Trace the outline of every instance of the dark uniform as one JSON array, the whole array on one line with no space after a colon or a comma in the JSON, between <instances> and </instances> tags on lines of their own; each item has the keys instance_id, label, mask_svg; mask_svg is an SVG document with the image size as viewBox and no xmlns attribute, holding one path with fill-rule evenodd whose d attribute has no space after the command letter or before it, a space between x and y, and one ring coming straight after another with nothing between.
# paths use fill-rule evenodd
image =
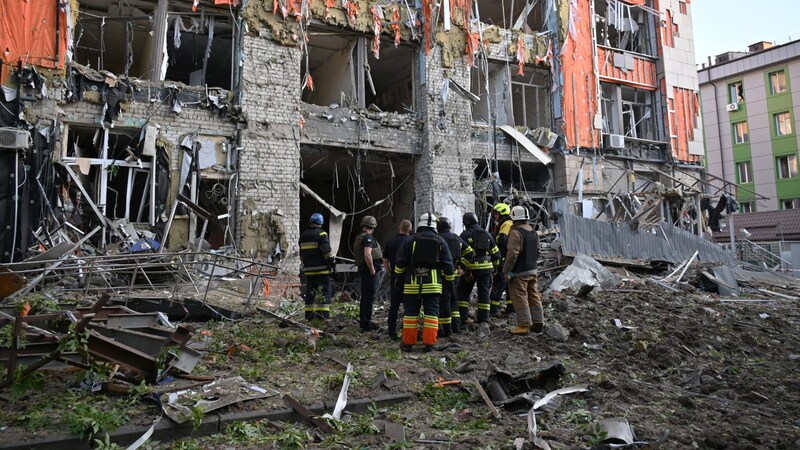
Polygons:
<instances>
[{"instance_id":1,"label":"dark uniform","mask_svg":"<svg viewBox=\"0 0 800 450\"><path fill-rule=\"evenodd\" d=\"M440 301L439 322L440 332L443 337L447 337L452 333L458 333L461 329L461 316L458 304L458 297L457 292L460 281L460 276L457 270L454 272L455 278L453 284L444 288ZM469 260L462 261L462 255L466 254L470 255L474 253L471 247L461 237L450 231L448 225L447 230L439 230L439 236L443 238L447 244L455 266L466 268L469 263Z\"/></svg>"},{"instance_id":2,"label":"dark uniform","mask_svg":"<svg viewBox=\"0 0 800 450\"><path fill-rule=\"evenodd\" d=\"M417 343L420 307L424 308L422 340L428 351L436 344L438 332L439 299L443 291L443 285L451 284L454 279L454 266L447 243L430 227L418 227L417 233L409 237L404 243L397 255L395 273L400 276L403 283L404 303L403 332L402 337L403 349L407 351Z\"/></svg>"},{"instance_id":3,"label":"dark uniform","mask_svg":"<svg viewBox=\"0 0 800 450\"><path fill-rule=\"evenodd\" d=\"M389 270L391 274L390 295L390 303L387 321L388 331L389 337L396 338L397 334L397 323L399 308L403 302L403 295L402 286L395 281L398 275L393 272L396 265L396 260L397 254L404 241L409 238L409 234L398 233L386 243L383 253L384 253L384 258L388 260L390 264Z\"/></svg>"},{"instance_id":4,"label":"dark uniform","mask_svg":"<svg viewBox=\"0 0 800 450\"><path fill-rule=\"evenodd\" d=\"M331 269L334 265L334 257L332 253L328 235L319 225L312 225L302 233L299 239L300 255L306 280L305 309L305 320L321 319L326 320L330 318L331 280Z\"/></svg>"},{"instance_id":5,"label":"dark uniform","mask_svg":"<svg viewBox=\"0 0 800 450\"><path fill-rule=\"evenodd\" d=\"M471 292L476 284L478 289L477 322L488 322L490 314L490 291L492 287L492 276L495 266L499 260L499 250L492 236L476 223L470 225L460 236L470 247L472 252L462 255L462 260L465 260L468 272L460 281L458 289L458 304L462 321L462 328L465 327L465 321L469 314L469 301Z\"/></svg>"},{"instance_id":6,"label":"dark uniform","mask_svg":"<svg viewBox=\"0 0 800 450\"><path fill-rule=\"evenodd\" d=\"M507 247L510 229L513 223L508 215L502 215L496 227L496 233L495 240L500 253L500 259L498 264L502 266L507 255ZM508 283L504 278L501 270L497 270L493 278L493 282L491 296L491 315L494 316L500 313L502 294L507 291ZM509 309L511 306L511 297L507 294L506 305Z\"/></svg>"},{"instance_id":7,"label":"dark uniform","mask_svg":"<svg viewBox=\"0 0 800 450\"><path fill-rule=\"evenodd\" d=\"M377 325L372 322L373 305L378 283L378 274L382 269L382 255L381 248L374 236L370 233L363 231L356 236L354 244L354 256L361 282L360 312L359 316L360 328L364 331L368 331L376 329ZM363 248L373 248L372 252L373 266L375 270L375 275L371 274L369 267L364 259Z\"/></svg>"}]
</instances>

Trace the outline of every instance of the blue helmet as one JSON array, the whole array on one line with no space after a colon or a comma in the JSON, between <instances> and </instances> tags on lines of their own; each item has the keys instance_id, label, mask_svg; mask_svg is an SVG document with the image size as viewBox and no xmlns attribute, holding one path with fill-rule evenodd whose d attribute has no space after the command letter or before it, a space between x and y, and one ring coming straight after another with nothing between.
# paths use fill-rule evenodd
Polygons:
<instances>
[{"instance_id":1,"label":"blue helmet","mask_svg":"<svg viewBox=\"0 0 800 450\"><path fill-rule=\"evenodd\" d=\"M313 213L310 218L310 223L314 224L321 225L324 223L324 219L321 213Z\"/></svg>"}]
</instances>

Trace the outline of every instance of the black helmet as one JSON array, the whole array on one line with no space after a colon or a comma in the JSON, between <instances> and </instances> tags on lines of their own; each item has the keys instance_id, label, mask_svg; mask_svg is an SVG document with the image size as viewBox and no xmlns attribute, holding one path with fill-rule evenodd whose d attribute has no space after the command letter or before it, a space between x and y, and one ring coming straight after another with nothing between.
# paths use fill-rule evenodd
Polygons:
<instances>
[{"instance_id":1,"label":"black helmet","mask_svg":"<svg viewBox=\"0 0 800 450\"><path fill-rule=\"evenodd\" d=\"M478 219L475 213L473 212L468 212L463 215L462 222L465 227L469 227L470 226L478 223Z\"/></svg>"},{"instance_id":2,"label":"black helmet","mask_svg":"<svg viewBox=\"0 0 800 450\"><path fill-rule=\"evenodd\" d=\"M451 221L446 217L439 217L438 220L436 228L439 233L446 231L449 231L451 228Z\"/></svg>"}]
</instances>

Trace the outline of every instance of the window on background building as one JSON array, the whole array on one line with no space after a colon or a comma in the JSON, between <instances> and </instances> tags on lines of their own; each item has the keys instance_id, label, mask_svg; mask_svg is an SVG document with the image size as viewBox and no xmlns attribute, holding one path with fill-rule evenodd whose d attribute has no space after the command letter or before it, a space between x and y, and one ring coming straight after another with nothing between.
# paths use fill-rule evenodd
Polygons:
<instances>
[{"instance_id":1,"label":"window on background building","mask_svg":"<svg viewBox=\"0 0 800 450\"><path fill-rule=\"evenodd\" d=\"M739 205L739 213L750 213L755 212L755 202L740 202Z\"/></svg>"},{"instance_id":2,"label":"window on background building","mask_svg":"<svg viewBox=\"0 0 800 450\"><path fill-rule=\"evenodd\" d=\"M681 14L687 14L687 5L685 1L679 1L679 10Z\"/></svg>"},{"instance_id":3,"label":"window on background building","mask_svg":"<svg viewBox=\"0 0 800 450\"><path fill-rule=\"evenodd\" d=\"M778 174L779 179L783 179L795 177L798 175L797 155L788 155L777 158Z\"/></svg>"},{"instance_id":4,"label":"window on background building","mask_svg":"<svg viewBox=\"0 0 800 450\"><path fill-rule=\"evenodd\" d=\"M729 93L729 103L744 103L745 99L744 96L743 85L741 81L737 81L728 85Z\"/></svg>"},{"instance_id":5,"label":"window on background building","mask_svg":"<svg viewBox=\"0 0 800 450\"><path fill-rule=\"evenodd\" d=\"M800 198L796 198L792 199L785 199L781 200L781 209L800 209Z\"/></svg>"},{"instance_id":6,"label":"window on background building","mask_svg":"<svg viewBox=\"0 0 800 450\"><path fill-rule=\"evenodd\" d=\"M749 142L749 132L747 122L746 122L741 122L733 124L734 130L734 138L736 144L741 144Z\"/></svg>"},{"instance_id":7,"label":"window on background building","mask_svg":"<svg viewBox=\"0 0 800 450\"><path fill-rule=\"evenodd\" d=\"M736 163L737 171L737 177L739 183L749 183L753 182L752 175L751 161L745 161L743 162Z\"/></svg>"},{"instance_id":8,"label":"window on background building","mask_svg":"<svg viewBox=\"0 0 800 450\"><path fill-rule=\"evenodd\" d=\"M787 88L786 83L785 71L781 70L769 74L770 85L770 89L771 95L774 95L786 92Z\"/></svg>"},{"instance_id":9,"label":"window on background building","mask_svg":"<svg viewBox=\"0 0 800 450\"><path fill-rule=\"evenodd\" d=\"M787 135L792 133L791 116L789 112L783 112L774 115L775 127L775 131L777 136L782 136Z\"/></svg>"}]
</instances>

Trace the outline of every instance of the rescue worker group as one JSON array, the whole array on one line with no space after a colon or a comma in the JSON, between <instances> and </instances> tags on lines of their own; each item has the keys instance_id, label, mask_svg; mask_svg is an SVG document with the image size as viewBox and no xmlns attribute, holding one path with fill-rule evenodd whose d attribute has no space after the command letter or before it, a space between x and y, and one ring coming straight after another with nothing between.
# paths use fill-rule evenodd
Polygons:
<instances>
[{"instance_id":1,"label":"rescue worker group","mask_svg":"<svg viewBox=\"0 0 800 450\"><path fill-rule=\"evenodd\" d=\"M403 306L401 350L408 353L418 344L421 319L423 352L433 350L438 338L467 331L468 323L477 322L477 335L482 338L489 335L489 317L514 312L517 324L509 330L513 335L542 334L544 321L542 303L537 283L537 265L539 238L531 223L528 208L499 203L492 210L493 234L481 227L476 213L468 212L461 217L464 230L459 236L452 232L450 219L425 213L419 217L416 232L412 233L412 223L406 219L399 221L397 233L382 248L373 235L378 222L374 216L364 216L360 222L361 230L353 244L355 262L360 280L359 325L363 332L380 331L384 328L372 321L373 309L380 273L385 268L391 275L390 302L386 327L389 338L396 340L399 309ZM305 321L320 324L329 320L335 262L328 235L323 229L324 218L319 212L310 215L309 226L300 236L299 245L306 285L305 300ZM477 289L477 309L473 317L470 310L473 289ZM505 305L500 304L505 292L507 300Z\"/></svg>"}]
</instances>

